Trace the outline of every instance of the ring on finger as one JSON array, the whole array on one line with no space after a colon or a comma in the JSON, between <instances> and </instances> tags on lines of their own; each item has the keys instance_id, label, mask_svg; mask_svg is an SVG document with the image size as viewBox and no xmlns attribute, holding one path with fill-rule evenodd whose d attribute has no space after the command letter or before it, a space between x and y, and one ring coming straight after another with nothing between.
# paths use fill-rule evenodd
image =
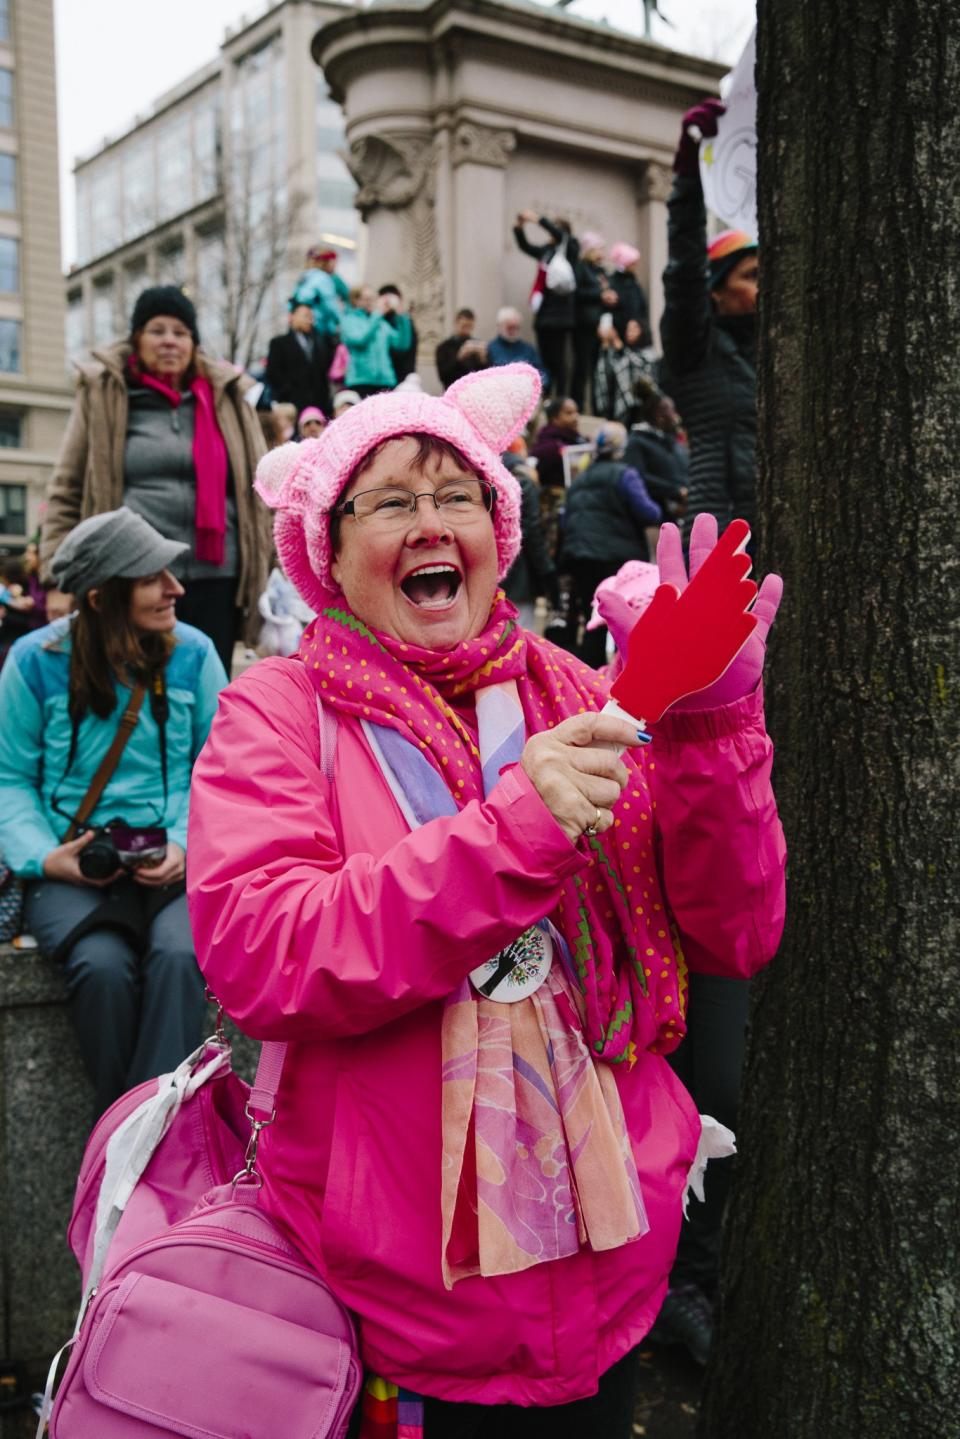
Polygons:
<instances>
[{"instance_id":1,"label":"ring on finger","mask_svg":"<svg viewBox=\"0 0 960 1439\"><path fill-rule=\"evenodd\" d=\"M598 834L598 829L602 819L602 812L599 806L596 810L596 815L593 823L585 828L584 834L590 837L594 837Z\"/></svg>"}]
</instances>

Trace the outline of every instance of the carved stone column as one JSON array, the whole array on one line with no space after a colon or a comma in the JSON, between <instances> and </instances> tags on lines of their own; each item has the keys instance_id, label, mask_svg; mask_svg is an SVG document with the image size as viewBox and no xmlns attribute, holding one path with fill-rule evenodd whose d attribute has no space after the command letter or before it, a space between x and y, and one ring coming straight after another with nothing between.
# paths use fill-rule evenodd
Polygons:
<instances>
[{"instance_id":1,"label":"carved stone column","mask_svg":"<svg viewBox=\"0 0 960 1439\"><path fill-rule=\"evenodd\" d=\"M443 261L436 217L436 154L432 134L413 131L368 135L354 141L344 158L359 188L354 203L370 227L369 253L376 268L368 277L374 285L392 280L399 284L409 302L424 354L431 356L444 333L443 294Z\"/></svg>"},{"instance_id":2,"label":"carved stone column","mask_svg":"<svg viewBox=\"0 0 960 1439\"><path fill-rule=\"evenodd\" d=\"M667 218L666 203L672 186L673 172L669 166L653 159L643 163L637 181L638 229L646 282L645 286L650 302L652 331L655 345L660 349L659 327L663 308L662 274L667 262Z\"/></svg>"},{"instance_id":3,"label":"carved stone column","mask_svg":"<svg viewBox=\"0 0 960 1439\"><path fill-rule=\"evenodd\" d=\"M496 312L503 301L502 278L502 260L507 230L506 201L506 170L512 153L517 145L513 131L493 128L462 120L454 129L451 146L453 173L453 233L455 237L454 310L466 305L478 312L478 334L489 337L494 333Z\"/></svg>"}]
</instances>

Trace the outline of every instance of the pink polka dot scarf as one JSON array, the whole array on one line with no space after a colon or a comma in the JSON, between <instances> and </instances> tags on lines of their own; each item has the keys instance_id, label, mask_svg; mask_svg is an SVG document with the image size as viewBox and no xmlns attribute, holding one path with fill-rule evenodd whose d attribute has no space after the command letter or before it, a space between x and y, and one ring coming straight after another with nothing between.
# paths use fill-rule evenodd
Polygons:
<instances>
[{"instance_id":1,"label":"pink polka dot scarf","mask_svg":"<svg viewBox=\"0 0 960 1439\"><path fill-rule=\"evenodd\" d=\"M589 841L590 863L565 883L559 905L549 919L557 959L541 989L516 1004L498 1004L479 995L466 981L445 1003L443 1027L443 1275L448 1286L465 1275L509 1273L589 1247L611 1249L642 1235L648 1227L611 1064L632 1063L638 1046L671 1049L681 1035L682 961L678 948L658 981L651 966L645 905L634 902L638 884L654 886L649 796L641 758L626 754L631 781L625 792L648 824L618 827ZM379 760L404 797L413 824L485 798L505 765L518 759L524 738L605 701L605 683L597 673L517 625L515 607L498 591L486 629L448 653L429 652L369 629L344 607L329 606L303 635L300 654L324 704L373 728Z\"/></svg>"}]
</instances>

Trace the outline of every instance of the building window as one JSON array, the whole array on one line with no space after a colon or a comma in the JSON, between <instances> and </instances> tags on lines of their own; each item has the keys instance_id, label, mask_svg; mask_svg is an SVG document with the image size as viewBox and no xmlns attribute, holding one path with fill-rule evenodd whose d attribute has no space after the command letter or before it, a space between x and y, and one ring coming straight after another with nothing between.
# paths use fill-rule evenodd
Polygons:
<instances>
[{"instance_id":1,"label":"building window","mask_svg":"<svg viewBox=\"0 0 960 1439\"><path fill-rule=\"evenodd\" d=\"M117 338L116 329L113 279L108 282L95 285L93 295L93 344L104 344Z\"/></svg>"},{"instance_id":2,"label":"building window","mask_svg":"<svg viewBox=\"0 0 960 1439\"><path fill-rule=\"evenodd\" d=\"M219 103L215 100L198 106L194 114L194 167L196 200L200 201L215 194L219 186L220 136L219 131Z\"/></svg>"},{"instance_id":3,"label":"building window","mask_svg":"<svg viewBox=\"0 0 960 1439\"><path fill-rule=\"evenodd\" d=\"M130 146L123 158L123 182L124 238L130 240L154 227L156 215L156 186L154 176L154 159L152 143L148 138Z\"/></svg>"},{"instance_id":4,"label":"building window","mask_svg":"<svg viewBox=\"0 0 960 1439\"><path fill-rule=\"evenodd\" d=\"M11 38L10 15L10 9L9 0L0 0L0 41L9 42Z\"/></svg>"},{"instance_id":5,"label":"building window","mask_svg":"<svg viewBox=\"0 0 960 1439\"><path fill-rule=\"evenodd\" d=\"M15 238L6 236L0 236L0 292L14 294L19 293L20 285L19 260L19 240Z\"/></svg>"},{"instance_id":6,"label":"building window","mask_svg":"<svg viewBox=\"0 0 960 1439\"><path fill-rule=\"evenodd\" d=\"M20 320L6 319L0 319L0 371L10 373L21 372L21 336L22 326Z\"/></svg>"},{"instance_id":7,"label":"building window","mask_svg":"<svg viewBox=\"0 0 960 1439\"><path fill-rule=\"evenodd\" d=\"M12 129L14 125L14 79L13 72L6 68L0 68L0 127Z\"/></svg>"},{"instance_id":8,"label":"building window","mask_svg":"<svg viewBox=\"0 0 960 1439\"><path fill-rule=\"evenodd\" d=\"M77 258L77 264L82 265L87 264L92 257L92 236L90 218L90 188L87 173L75 175Z\"/></svg>"},{"instance_id":9,"label":"building window","mask_svg":"<svg viewBox=\"0 0 960 1439\"><path fill-rule=\"evenodd\" d=\"M22 415L16 411L8 410L0 410L0 448L20 448L22 444Z\"/></svg>"},{"instance_id":10,"label":"building window","mask_svg":"<svg viewBox=\"0 0 960 1439\"><path fill-rule=\"evenodd\" d=\"M115 160L103 163L90 174L90 236L93 256L102 255L114 249L121 241L119 169Z\"/></svg>"},{"instance_id":11,"label":"building window","mask_svg":"<svg viewBox=\"0 0 960 1439\"><path fill-rule=\"evenodd\" d=\"M26 486L2 484L0 488L0 531L13 535L26 535L26 503L27 495Z\"/></svg>"},{"instance_id":12,"label":"building window","mask_svg":"<svg viewBox=\"0 0 960 1439\"><path fill-rule=\"evenodd\" d=\"M318 182L317 191L317 200L322 209L349 209L352 205L356 191L356 187L351 181L322 179Z\"/></svg>"},{"instance_id":13,"label":"building window","mask_svg":"<svg viewBox=\"0 0 960 1439\"><path fill-rule=\"evenodd\" d=\"M159 249L157 253L157 284L172 284L182 288L187 283L185 250L182 240L176 239Z\"/></svg>"},{"instance_id":14,"label":"building window","mask_svg":"<svg viewBox=\"0 0 960 1439\"><path fill-rule=\"evenodd\" d=\"M82 291L76 290L68 294L66 311L65 334L67 357L68 361L78 361L86 357L87 350L85 309Z\"/></svg>"},{"instance_id":15,"label":"building window","mask_svg":"<svg viewBox=\"0 0 960 1439\"><path fill-rule=\"evenodd\" d=\"M204 349L210 354L223 355L225 346L225 328L227 304L225 244L223 234L218 231L198 237L196 258L197 272L197 307L199 331Z\"/></svg>"},{"instance_id":16,"label":"building window","mask_svg":"<svg viewBox=\"0 0 960 1439\"><path fill-rule=\"evenodd\" d=\"M123 276L123 293L121 302L123 314L131 314L139 296L148 286L149 281L146 257L142 255L124 265Z\"/></svg>"},{"instance_id":17,"label":"building window","mask_svg":"<svg viewBox=\"0 0 960 1439\"><path fill-rule=\"evenodd\" d=\"M0 211L9 212L15 212L17 208L17 156L0 152Z\"/></svg>"},{"instance_id":18,"label":"building window","mask_svg":"<svg viewBox=\"0 0 960 1439\"><path fill-rule=\"evenodd\" d=\"M190 208L192 203L191 184L190 115L182 115L173 119L159 132L157 142L157 192L159 219L163 221Z\"/></svg>"}]
</instances>

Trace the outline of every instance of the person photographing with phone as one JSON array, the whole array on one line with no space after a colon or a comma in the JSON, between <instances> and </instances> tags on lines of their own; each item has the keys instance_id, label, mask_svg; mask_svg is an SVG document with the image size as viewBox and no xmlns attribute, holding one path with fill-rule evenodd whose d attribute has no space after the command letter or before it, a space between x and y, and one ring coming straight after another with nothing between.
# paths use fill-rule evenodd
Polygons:
<instances>
[{"instance_id":1,"label":"person photographing with phone","mask_svg":"<svg viewBox=\"0 0 960 1439\"><path fill-rule=\"evenodd\" d=\"M8 866L26 882L24 923L44 953L64 964L73 1021L95 1090L98 1114L130 1086L174 1067L201 1039L205 987L195 960L184 894L187 812L191 769L209 729L226 676L211 639L176 619L176 603L184 589L168 569L187 546L163 538L148 522L125 507L84 520L60 543L51 565L59 589L76 596L77 611L15 643L0 679L0 849Z\"/></svg>"}]
</instances>

